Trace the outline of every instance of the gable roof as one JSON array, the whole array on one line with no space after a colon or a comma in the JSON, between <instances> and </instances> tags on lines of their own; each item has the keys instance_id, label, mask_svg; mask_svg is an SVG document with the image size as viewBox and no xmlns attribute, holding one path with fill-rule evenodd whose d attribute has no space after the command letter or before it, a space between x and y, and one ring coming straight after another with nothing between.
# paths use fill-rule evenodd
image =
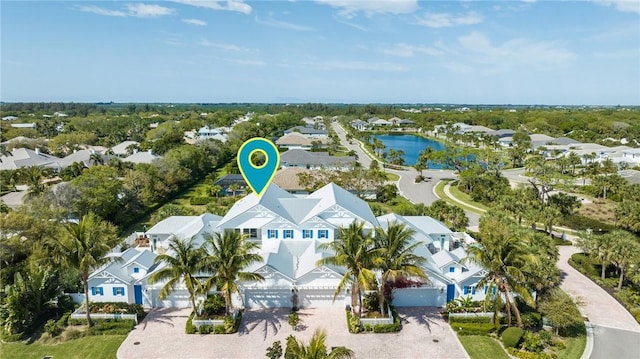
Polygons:
<instances>
[{"instance_id":1,"label":"gable roof","mask_svg":"<svg viewBox=\"0 0 640 359\"><path fill-rule=\"evenodd\" d=\"M136 164L143 163L151 163L156 159L161 157L161 156L156 155L148 151L139 151L123 159L124 162L131 162Z\"/></svg>"},{"instance_id":2,"label":"gable roof","mask_svg":"<svg viewBox=\"0 0 640 359\"><path fill-rule=\"evenodd\" d=\"M378 226L378 222L370 208L366 202L342 188L333 183L330 183L305 197L308 199L316 198L320 200L314 207L305 217L303 221L308 220L335 205L338 205L346 210L359 217L366 222L374 226ZM331 223L341 226L343 224L333 220L327 220Z\"/></svg>"},{"instance_id":3,"label":"gable roof","mask_svg":"<svg viewBox=\"0 0 640 359\"><path fill-rule=\"evenodd\" d=\"M319 142L323 144L329 143L328 138L321 138L323 137L317 138L309 137L297 132L292 132L277 139L276 142L277 145L295 145L308 146L312 146L312 142Z\"/></svg>"},{"instance_id":4,"label":"gable roof","mask_svg":"<svg viewBox=\"0 0 640 359\"><path fill-rule=\"evenodd\" d=\"M159 222L146 232L146 234L157 235L173 235L183 239L188 239L199 233L203 228L213 230L218 221L220 221L222 217L209 213L205 213L198 216L171 216Z\"/></svg>"},{"instance_id":5,"label":"gable roof","mask_svg":"<svg viewBox=\"0 0 640 359\"><path fill-rule=\"evenodd\" d=\"M114 154L119 155L126 155L127 153L127 147L131 145L139 145L139 142L133 141L124 141L116 145L111 148Z\"/></svg>"},{"instance_id":6,"label":"gable roof","mask_svg":"<svg viewBox=\"0 0 640 359\"><path fill-rule=\"evenodd\" d=\"M285 191L276 185L271 183L263 193L262 196L259 197L253 193L249 194L236 202L220 221L217 227L225 228L225 224L254 207L260 205L270 210L277 209L279 205L278 198L295 198L293 195Z\"/></svg>"},{"instance_id":7,"label":"gable roof","mask_svg":"<svg viewBox=\"0 0 640 359\"><path fill-rule=\"evenodd\" d=\"M279 170L274 177L272 182L281 188L288 191L296 191L306 189L300 183L298 174L303 173L310 173L310 170L302 167L291 167Z\"/></svg>"},{"instance_id":8,"label":"gable roof","mask_svg":"<svg viewBox=\"0 0 640 359\"><path fill-rule=\"evenodd\" d=\"M59 168L60 166L58 162L61 160L60 158L26 148L15 148L11 151L11 155L4 155L0 157L0 170L11 170L20 168L33 166L44 167Z\"/></svg>"},{"instance_id":9,"label":"gable roof","mask_svg":"<svg viewBox=\"0 0 640 359\"><path fill-rule=\"evenodd\" d=\"M328 166L346 164L350 164L355 162L355 157L349 156L342 157L332 156L325 152L311 152L300 149L291 149L280 154L280 162L282 166Z\"/></svg>"},{"instance_id":10,"label":"gable roof","mask_svg":"<svg viewBox=\"0 0 640 359\"><path fill-rule=\"evenodd\" d=\"M314 127L302 126L296 126L291 128L284 131L284 134L288 134L294 132L298 132L302 134L309 135L326 135L328 131L312 128Z\"/></svg>"},{"instance_id":11,"label":"gable roof","mask_svg":"<svg viewBox=\"0 0 640 359\"><path fill-rule=\"evenodd\" d=\"M136 280L129 275L126 268L133 263L137 263L148 270L152 266L156 256L153 252L143 249L129 248L123 252L111 254L111 258L114 259L99 269L93 272L89 277L89 279L101 276L105 272L109 275L114 277L125 283L131 284Z\"/></svg>"}]
</instances>

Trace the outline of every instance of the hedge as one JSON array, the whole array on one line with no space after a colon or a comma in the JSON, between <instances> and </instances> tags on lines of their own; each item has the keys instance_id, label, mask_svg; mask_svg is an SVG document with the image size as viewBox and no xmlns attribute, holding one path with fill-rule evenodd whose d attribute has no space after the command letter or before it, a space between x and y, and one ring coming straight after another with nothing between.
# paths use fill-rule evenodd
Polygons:
<instances>
[{"instance_id":1,"label":"hedge","mask_svg":"<svg viewBox=\"0 0 640 359\"><path fill-rule=\"evenodd\" d=\"M518 345L522 338L524 334L524 330L520 328L516 327L508 327L502 334L502 341L505 347L510 348L508 347L514 348Z\"/></svg>"},{"instance_id":2,"label":"hedge","mask_svg":"<svg viewBox=\"0 0 640 359\"><path fill-rule=\"evenodd\" d=\"M461 323L493 323L493 316L448 316L450 322Z\"/></svg>"},{"instance_id":3,"label":"hedge","mask_svg":"<svg viewBox=\"0 0 640 359\"><path fill-rule=\"evenodd\" d=\"M481 335L486 336L495 331L495 327L493 323L474 323L454 322L449 323L453 329L460 335Z\"/></svg>"},{"instance_id":4,"label":"hedge","mask_svg":"<svg viewBox=\"0 0 640 359\"><path fill-rule=\"evenodd\" d=\"M209 197L199 196L201 197L191 197L189 203L190 201L190 205L206 205L213 201L213 198Z\"/></svg>"},{"instance_id":5,"label":"hedge","mask_svg":"<svg viewBox=\"0 0 640 359\"><path fill-rule=\"evenodd\" d=\"M96 321L95 325L88 329L85 333L85 335L127 335L130 331L134 329L135 325L135 321L131 320L121 320L117 321L103 320L105 321L99 320L101 321Z\"/></svg>"},{"instance_id":6,"label":"hedge","mask_svg":"<svg viewBox=\"0 0 640 359\"><path fill-rule=\"evenodd\" d=\"M195 312L192 312L189 317L186 323L185 329L185 333L188 334L195 334L197 330L195 326L192 323L193 318L195 314Z\"/></svg>"},{"instance_id":7,"label":"hedge","mask_svg":"<svg viewBox=\"0 0 640 359\"><path fill-rule=\"evenodd\" d=\"M349 332L354 334L359 333L364 331L368 332L379 333L387 333L396 332L400 331L402 327L400 318L395 308L391 307L392 315L394 319L394 322L390 324L366 325L361 325L359 318L351 313L351 311L347 310L346 313L347 324Z\"/></svg>"}]
</instances>

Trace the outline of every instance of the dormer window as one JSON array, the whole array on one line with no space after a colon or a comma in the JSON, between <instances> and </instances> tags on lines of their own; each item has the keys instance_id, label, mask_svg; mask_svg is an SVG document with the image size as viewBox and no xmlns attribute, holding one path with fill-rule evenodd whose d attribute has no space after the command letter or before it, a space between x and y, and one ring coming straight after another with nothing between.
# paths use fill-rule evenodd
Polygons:
<instances>
[{"instance_id":1,"label":"dormer window","mask_svg":"<svg viewBox=\"0 0 640 359\"><path fill-rule=\"evenodd\" d=\"M139 267L134 267L133 269L133 273L139 273L140 271Z\"/></svg>"}]
</instances>

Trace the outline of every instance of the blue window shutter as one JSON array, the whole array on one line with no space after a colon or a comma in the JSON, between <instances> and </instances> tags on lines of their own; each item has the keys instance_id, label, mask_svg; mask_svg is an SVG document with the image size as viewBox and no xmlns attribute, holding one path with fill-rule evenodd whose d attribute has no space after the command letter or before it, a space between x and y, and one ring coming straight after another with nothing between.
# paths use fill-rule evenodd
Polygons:
<instances>
[{"instance_id":1,"label":"blue window shutter","mask_svg":"<svg viewBox=\"0 0 640 359\"><path fill-rule=\"evenodd\" d=\"M469 292L469 286L464 286L463 288L463 292L466 296Z\"/></svg>"},{"instance_id":2,"label":"blue window shutter","mask_svg":"<svg viewBox=\"0 0 640 359\"><path fill-rule=\"evenodd\" d=\"M271 230L267 230L267 236L269 240L271 237Z\"/></svg>"},{"instance_id":3,"label":"blue window shutter","mask_svg":"<svg viewBox=\"0 0 640 359\"><path fill-rule=\"evenodd\" d=\"M118 294L117 293L117 288L115 287L112 288L113 294L114 295Z\"/></svg>"},{"instance_id":4,"label":"blue window shutter","mask_svg":"<svg viewBox=\"0 0 640 359\"><path fill-rule=\"evenodd\" d=\"M475 295L476 289L475 285L474 287L473 285L471 288L471 294L474 295Z\"/></svg>"},{"instance_id":5,"label":"blue window shutter","mask_svg":"<svg viewBox=\"0 0 640 359\"><path fill-rule=\"evenodd\" d=\"M275 230L275 237L277 240L278 236L278 232L279 231Z\"/></svg>"},{"instance_id":6,"label":"blue window shutter","mask_svg":"<svg viewBox=\"0 0 640 359\"><path fill-rule=\"evenodd\" d=\"M485 285L484 290L484 294L487 294L488 289L488 285Z\"/></svg>"},{"instance_id":7,"label":"blue window shutter","mask_svg":"<svg viewBox=\"0 0 640 359\"><path fill-rule=\"evenodd\" d=\"M309 238L311 238L312 240L313 236L313 231L311 230L307 231L309 232Z\"/></svg>"},{"instance_id":8,"label":"blue window shutter","mask_svg":"<svg viewBox=\"0 0 640 359\"><path fill-rule=\"evenodd\" d=\"M92 295L96 295L96 289L95 287L91 287L91 293Z\"/></svg>"}]
</instances>

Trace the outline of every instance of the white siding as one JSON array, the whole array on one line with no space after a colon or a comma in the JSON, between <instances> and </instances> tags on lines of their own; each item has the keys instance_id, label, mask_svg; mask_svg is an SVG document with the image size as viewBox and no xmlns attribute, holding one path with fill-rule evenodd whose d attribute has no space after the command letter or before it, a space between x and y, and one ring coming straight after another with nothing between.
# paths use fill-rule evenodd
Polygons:
<instances>
[{"instance_id":1,"label":"white siding","mask_svg":"<svg viewBox=\"0 0 640 359\"><path fill-rule=\"evenodd\" d=\"M398 307L419 306L427 306L444 307L446 303L446 288L442 293L439 288L425 287L421 288L409 288L395 289L393 292L393 305Z\"/></svg>"}]
</instances>

